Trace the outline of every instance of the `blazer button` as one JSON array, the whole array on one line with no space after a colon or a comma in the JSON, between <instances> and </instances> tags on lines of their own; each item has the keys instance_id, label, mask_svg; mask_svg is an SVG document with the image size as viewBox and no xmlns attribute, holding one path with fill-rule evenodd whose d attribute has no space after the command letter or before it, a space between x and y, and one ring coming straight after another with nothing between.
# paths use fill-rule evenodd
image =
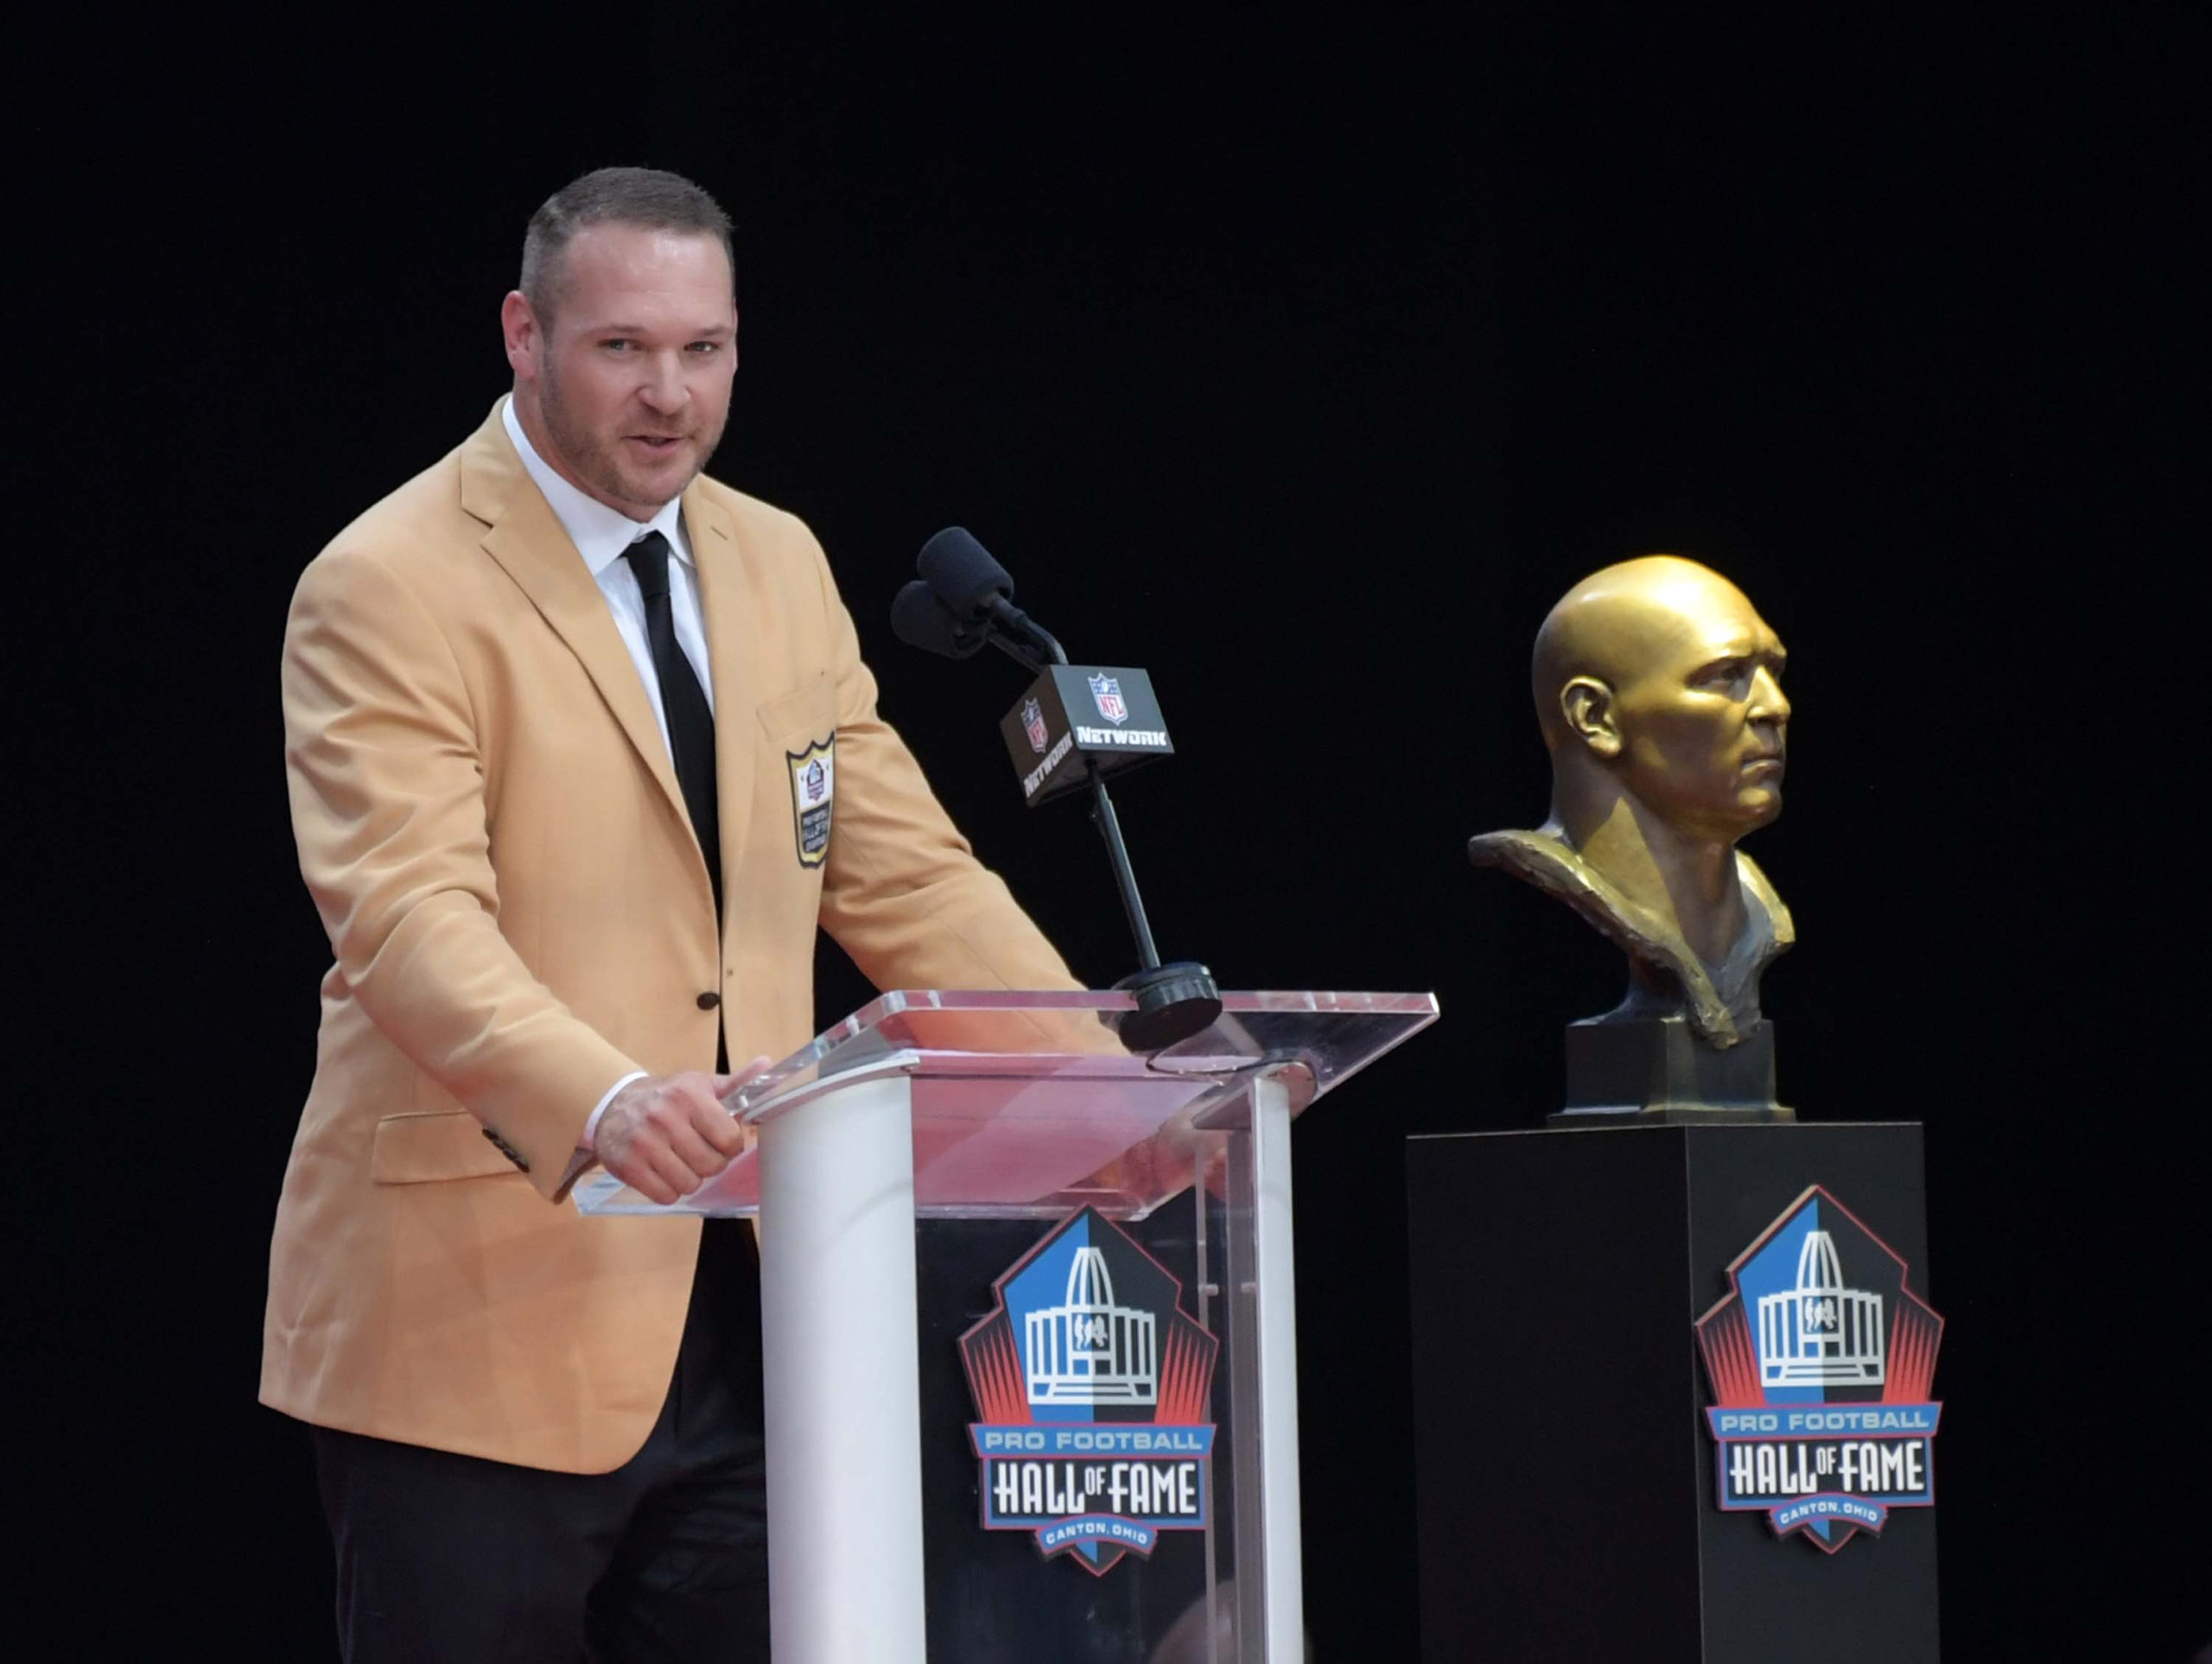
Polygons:
<instances>
[{"instance_id":1,"label":"blazer button","mask_svg":"<svg viewBox=\"0 0 2212 1664\"><path fill-rule=\"evenodd\" d=\"M721 996L715 992L710 990L698 994L696 1002L697 1007L702 1011L715 1009L721 1002Z\"/></svg>"}]
</instances>

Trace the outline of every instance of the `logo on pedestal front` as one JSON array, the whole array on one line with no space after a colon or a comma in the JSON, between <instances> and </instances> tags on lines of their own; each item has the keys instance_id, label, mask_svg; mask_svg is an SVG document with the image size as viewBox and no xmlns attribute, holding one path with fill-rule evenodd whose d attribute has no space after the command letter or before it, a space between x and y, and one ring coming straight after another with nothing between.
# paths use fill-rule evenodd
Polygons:
<instances>
[{"instance_id":1,"label":"logo on pedestal front","mask_svg":"<svg viewBox=\"0 0 2212 1664\"><path fill-rule=\"evenodd\" d=\"M1044 1556L1067 1554L1101 1576L1130 1551L1149 1557L1162 1530L1204 1530L1211 1518L1213 1426L1208 1418L1217 1341L1179 1307L1180 1283L1117 1227L1087 1207L1061 1224L995 1285L999 1309L962 1337L959 1346L980 1420L970 1425L971 1446L979 1460L982 1524L986 1529L1032 1531Z\"/></svg>"},{"instance_id":2,"label":"logo on pedestal front","mask_svg":"<svg viewBox=\"0 0 2212 1664\"><path fill-rule=\"evenodd\" d=\"M1821 1185L1809 1188L1727 1268L1733 1291L1697 1322L1697 1336L1716 1401L1706 1416L1717 1447L1719 1505L1726 1511L1764 1511L1777 1536L1800 1532L1832 1554L1860 1529L1879 1534L1892 1508L1933 1505L1933 1443L1942 1408L1929 1395L1944 1320L1907 1286L1907 1264Z\"/></svg>"}]
</instances>

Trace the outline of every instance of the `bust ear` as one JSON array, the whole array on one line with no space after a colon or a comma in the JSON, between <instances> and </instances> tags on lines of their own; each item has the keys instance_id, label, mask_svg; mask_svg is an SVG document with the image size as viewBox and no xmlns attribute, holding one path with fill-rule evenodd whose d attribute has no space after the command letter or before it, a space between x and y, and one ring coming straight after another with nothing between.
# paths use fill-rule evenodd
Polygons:
<instances>
[{"instance_id":1,"label":"bust ear","mask_svg":"<svg viewBox=\"0 0 2212 1664\"><path fill-rule=\"evenodd\" d=\"M1594 755L1608 760L1619 756L1624 746L1616 719L1614 692L1606 683L1592 676L1577 676L1569 679L1560 690L1560 707L1569 728Z\"/></svg>"}]
</instances>

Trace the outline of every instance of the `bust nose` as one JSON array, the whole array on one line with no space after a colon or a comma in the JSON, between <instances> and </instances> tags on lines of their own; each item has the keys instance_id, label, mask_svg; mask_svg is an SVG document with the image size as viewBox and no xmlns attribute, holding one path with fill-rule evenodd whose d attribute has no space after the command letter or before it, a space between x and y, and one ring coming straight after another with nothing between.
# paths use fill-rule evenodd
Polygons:
<instances>
[{"instance_id":1,"label":"bust nose","mask_svg":"<svg viewBox=\"0 0 2212 1664\"><path fill-rule=\"evenodd\" d=\"M1770 723L1778 727L1786 725L1791 711L1790 704L1770 668L1761 665L1754 674L1747 716L1750 721Z\"/></svg>"}]
</instances>

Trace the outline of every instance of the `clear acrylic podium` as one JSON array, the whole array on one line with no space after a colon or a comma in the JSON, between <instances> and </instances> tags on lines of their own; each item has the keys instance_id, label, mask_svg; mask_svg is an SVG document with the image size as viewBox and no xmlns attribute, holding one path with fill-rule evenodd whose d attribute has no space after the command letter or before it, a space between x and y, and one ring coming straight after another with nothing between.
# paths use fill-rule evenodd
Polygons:
<instances>
[{"instance_id":1,"label":"clear acrylic podium","mask_svg":"<svg viewBox=\"0 0 2212 1664\"><path fill-rule=\"evenodd\" d=\"M577 1186L584 1213L755 1215L760 1235L773 1648L779 1664L980 1664L1045 1657L1151 1664L1303 1660L1289 1122L1314 1100L1435 1019L1429 994L1229 993L1215 1025L1173 1047L1133 1056L1115 1037L1131 996L1102 992L888 992L734 1096L729 1106L758 1132L754 1146L685 1202L664 1209L601 1172ZM1179 1310L1218 1343L1201 1413L1212 1427L1199 1524L1159 1530L1147 1548L1111 1551L1103 1570L1047 1556L1047 1530L986 1526L976 1405L960 1342L995 1312L995 1290L1058 1222L1087 1208L1109 1222L1179 1286Z\"/></svg>"}]
</instances>

